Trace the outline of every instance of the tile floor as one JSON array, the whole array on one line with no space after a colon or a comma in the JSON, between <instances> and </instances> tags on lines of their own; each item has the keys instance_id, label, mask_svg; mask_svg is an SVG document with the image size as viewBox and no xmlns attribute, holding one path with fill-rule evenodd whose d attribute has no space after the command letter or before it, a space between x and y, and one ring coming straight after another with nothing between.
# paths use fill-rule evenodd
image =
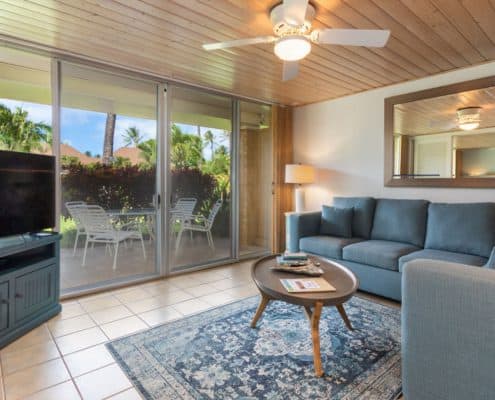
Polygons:
<instances>
[{"instance_id":1,"label":"tile floor","mask_svg":"<svg viewBox=\"0 0 495 400\"><path fill-rule=\"evenodd\" d=\"M104 346L107 341L226 303L257 294L257 290L250 277L250 261L161 280L63 302L61 314L22 337L0 351L0 400L28 399L32 400L113 399L125 400L140 399L139 395Z\"/></svg>"}]
</instances>

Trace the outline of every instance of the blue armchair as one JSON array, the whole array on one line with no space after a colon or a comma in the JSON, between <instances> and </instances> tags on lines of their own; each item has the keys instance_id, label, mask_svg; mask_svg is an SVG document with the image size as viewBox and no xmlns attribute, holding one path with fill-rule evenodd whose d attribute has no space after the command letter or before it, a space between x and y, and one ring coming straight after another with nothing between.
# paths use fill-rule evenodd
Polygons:
<instances>
[{"instance_id":1,"label":"blue armchair","mask_svg":"<svg viewBox=\"0 0 495 400\"><path fill-rule=\"evenodd\" d=\"M405 400L487 400L495 398L495 271L488 266L483 268L432 260L420 259L408 262L402 276L402 340L403 362L403 389Z\"/></svg>"}]
</instances>

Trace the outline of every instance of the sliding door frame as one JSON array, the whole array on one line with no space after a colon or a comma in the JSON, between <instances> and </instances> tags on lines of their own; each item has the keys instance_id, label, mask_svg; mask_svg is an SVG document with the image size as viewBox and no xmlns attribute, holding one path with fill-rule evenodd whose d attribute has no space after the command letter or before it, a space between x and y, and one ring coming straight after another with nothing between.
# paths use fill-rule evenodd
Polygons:
<instances>
[{"instance_id":1,"label":"sliding door frame","mask_svg":"<svg viewBox=\"0 0 495 400\"><path fill-rule=\"evenodd\" d=\"M245 96L241 96L225 91L212 89L199 85L179 81L147 71L142 71L128 67L54 49L47 46L38 45L19 39L7 38L0 34L0 46L5 46L27 52L45 56L51 58L50 78L52 105L52 131L53 135L52 152L56 159L56 229L60 231L60 216L62 209L60 167L61 121L62 63L68 63L116 75L149 82L157 86L157 156L156 195L157 206L156 235L157 243L155 251L156 263L156 273L145 276L130 277L113 282L109 281L101 285L96 284L90 288L75 289L62 297L68 297L98 291L104 288L124 286L132 283L154 279L160 276L166 276L228 264L242 259L251 258L269 253L269 249L265 252L240 255L239 246L239 228L240 170L240 102L244 101L273 106L277 104ZM169 216L171 179L170 178L170 131L171 127L170 102L174 86L188 88L211 94L230 98L232 105L231 170L231 224L231 257L213 261L191 267L186 270L172 271L169 256L170 251L168 221ZM271 154L275 154L274 148Z\"/></svg>"}]
</instances>

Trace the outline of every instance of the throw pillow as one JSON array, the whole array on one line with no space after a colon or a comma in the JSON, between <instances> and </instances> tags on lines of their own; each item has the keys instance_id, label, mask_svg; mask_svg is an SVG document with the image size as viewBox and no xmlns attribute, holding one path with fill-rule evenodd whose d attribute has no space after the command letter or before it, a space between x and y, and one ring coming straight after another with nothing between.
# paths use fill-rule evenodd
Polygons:
<instances>
[{"instance_id":1,"label":"throw pillow","mask_svg":"<svg viewBox=\"0 0 495 400\"><path fill-rule=\"evenodd\" d=\"M348 238L352 237L352 228L353 208L340 208L329 206L322 206L322 212L320 228L320 234Z\"/></svg>"}]
</instances>

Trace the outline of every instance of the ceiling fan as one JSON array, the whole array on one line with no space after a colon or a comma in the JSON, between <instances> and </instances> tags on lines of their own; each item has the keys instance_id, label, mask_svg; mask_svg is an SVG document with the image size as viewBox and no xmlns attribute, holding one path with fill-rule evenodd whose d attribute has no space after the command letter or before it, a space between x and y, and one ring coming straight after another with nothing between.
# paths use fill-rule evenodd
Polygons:
<instances>
[{"instance_id":1,"label":"ceiling fan","mask_svg":"<svg viewBox=\"0 0 495 400\"><path fill-rule=\"evenodd\" d=\"M271 9L270 16L273 27L274 35L254 37L215 43L204 44L203 49L208 50L215 50L248 45L274 42L274 52L284 62L283 69L283 80L287 81L296 77L298 73L298 62L308 55L311 50L311 43L354 46L379 47L384 47L390 35L390 30L338 29L311 30L311 25L315 15L315 8L306 0L284 0Z\"/></svg>"}]
</instances>

